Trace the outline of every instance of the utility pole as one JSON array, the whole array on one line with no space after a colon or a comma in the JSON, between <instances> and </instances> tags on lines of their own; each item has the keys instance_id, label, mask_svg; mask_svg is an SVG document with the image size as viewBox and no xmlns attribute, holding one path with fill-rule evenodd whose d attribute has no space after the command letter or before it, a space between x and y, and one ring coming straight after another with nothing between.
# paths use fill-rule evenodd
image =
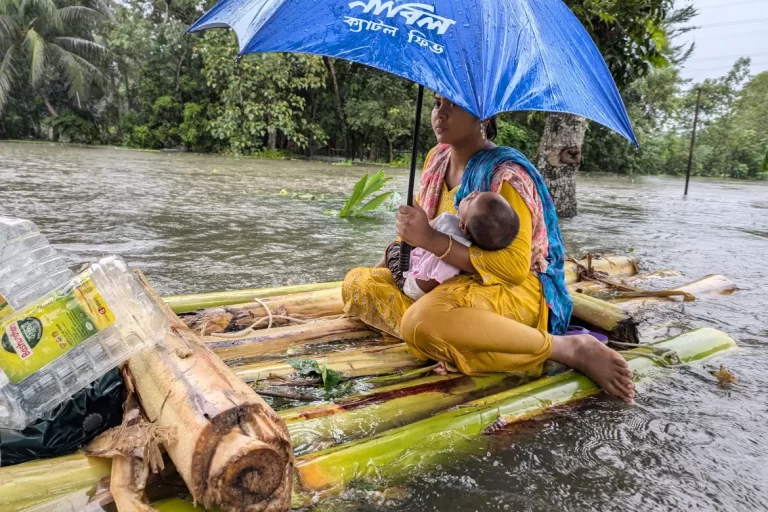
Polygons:
<instances>
[{"instance_id":1,"label":"utility pole","mask_svg":"<svg viewBox=\"0 0 768 512\"><path fill-rule=\"evenodd\" d=\"M699 113L701 96L701 89L700 86L697 90L697 97L695 113L693 124L691 140L686 176L684 196L687 196L689 187L689 183L692 167L696 136L697 125Z\"/></svg>"}]
</instances>

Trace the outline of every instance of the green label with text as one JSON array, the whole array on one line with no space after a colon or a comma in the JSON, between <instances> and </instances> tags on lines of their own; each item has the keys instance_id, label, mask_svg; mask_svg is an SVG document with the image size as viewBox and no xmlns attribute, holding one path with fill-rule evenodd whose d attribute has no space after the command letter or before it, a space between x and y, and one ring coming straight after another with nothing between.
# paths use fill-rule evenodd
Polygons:
<instances>
[{"instance_id":1,"label":"green label with text","mask_svg":"<svg viewBox=\"0 0 768 512\"><path fill-rule=\"evenodd\" d=\"M116 319L87 274L81 274L64 287L51 293L9 317L0 317L0 328L2 347L0 351L0 370L5 373L11 383L17 384L112 324Z\"/></svg>"}]
</instances>

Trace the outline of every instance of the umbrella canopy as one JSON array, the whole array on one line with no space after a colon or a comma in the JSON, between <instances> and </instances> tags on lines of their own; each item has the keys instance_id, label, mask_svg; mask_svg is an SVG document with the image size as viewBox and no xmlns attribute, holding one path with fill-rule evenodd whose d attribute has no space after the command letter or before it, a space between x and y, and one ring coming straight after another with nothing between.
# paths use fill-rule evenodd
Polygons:
<instances>
[{"instance_id":1,"label":"umbrella canopy","mask_svg":"<svg viewBox=\"0 0 768 512\"><path fill-rule=\"evenodd\" d=\"M576 114L593 120L617 132L636 145L636 139L617 88L602 57L584 27L561 0L422 0L415 2L388 0L221 0L191 27L190 31L230 27L236 32L241 54L261 52L297 52L335 57L371 66L408 79L437 92L482 120L504 111L544 111Z\"/></svg>"}]
</instances>

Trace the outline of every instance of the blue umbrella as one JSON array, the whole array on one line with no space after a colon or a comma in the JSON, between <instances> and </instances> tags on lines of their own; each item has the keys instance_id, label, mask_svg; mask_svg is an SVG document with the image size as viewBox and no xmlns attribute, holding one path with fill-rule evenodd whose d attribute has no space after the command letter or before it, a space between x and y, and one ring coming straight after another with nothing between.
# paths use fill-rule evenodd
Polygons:
<instances>
[{"instance_id":1,"label":"blue umbrella","mask_svg":"<svg viewBox=\"0 0 768 512\"><path fill-rule=\"evenodd\" d=\"M419 90L408 200L411 205L414 187L416 148L424 86L428 87L483 120L504 111L544 111L576 114L593 120L615 131L637 145L625 108L605 62L584 27L561 0L421 0L417 2L398 0L221 0L188 30L197 31L212 28L233 28L238 38L241 54L263 52L294 52L329 56L365 64L408 79L420 85Z\"/></svg>"}]
</instances>

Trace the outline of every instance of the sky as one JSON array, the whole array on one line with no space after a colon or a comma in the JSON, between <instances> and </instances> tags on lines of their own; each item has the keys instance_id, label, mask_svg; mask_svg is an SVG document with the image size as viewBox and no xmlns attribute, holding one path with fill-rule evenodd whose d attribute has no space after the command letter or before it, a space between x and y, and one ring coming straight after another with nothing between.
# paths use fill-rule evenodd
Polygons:
<instances>
[{"instance_id":1,"label":"sky","mask_svg":"<svg viewBox=\"0 0 768 512\"><path fill-rule=\"evenodd\" d=\"M685 64L682 73L682 77L701 81L707 78L714 78L726 74L739 56L747 56L752 58L751 73L755 74L768 70L768 0L676 0L676 6L680 7L690 4L694 5L699 13L692 23L697 29L681 36L677 42L695 42L696 46L693 54Z\"/></svg>"}]
</instances>

